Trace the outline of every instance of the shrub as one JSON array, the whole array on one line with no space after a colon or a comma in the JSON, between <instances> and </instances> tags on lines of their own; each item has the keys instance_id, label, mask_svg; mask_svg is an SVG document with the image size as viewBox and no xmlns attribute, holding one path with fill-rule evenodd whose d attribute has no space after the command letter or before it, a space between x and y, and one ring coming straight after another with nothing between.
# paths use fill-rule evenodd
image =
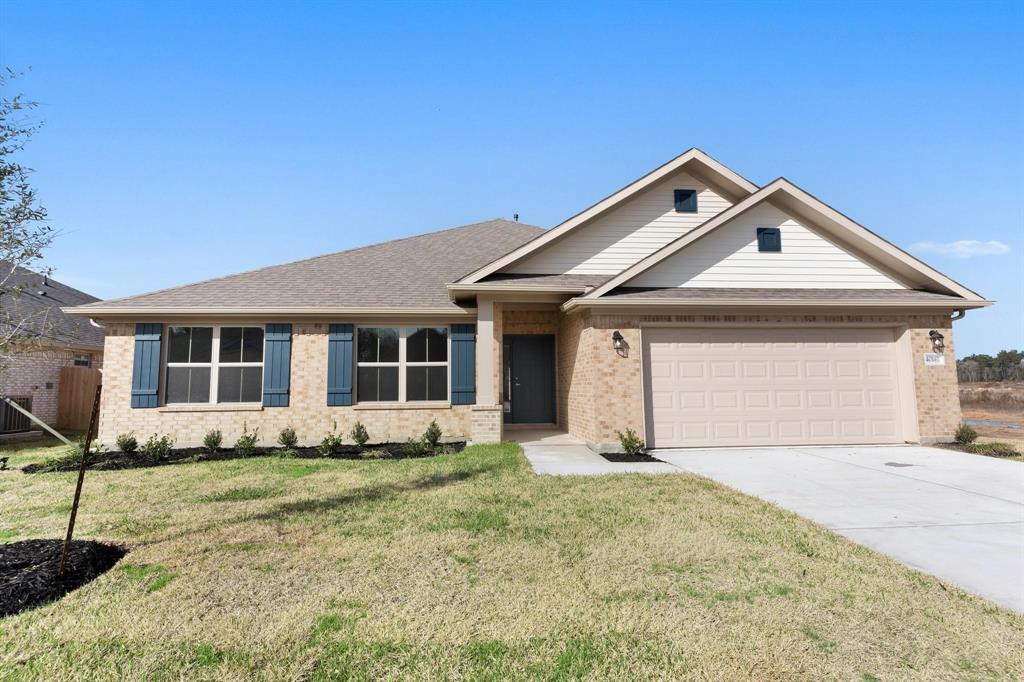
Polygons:
<instances>
[{"instance_id":1,"label":"shrub","mask_svg":"<svg viewBox=\"0 0 1024 682\"><path fill-rule=\"evenodd\" d=\"M424 440L419 440L411 438L406 441L403 447L403 452L406 457L420 457L424 456L430 452L430 445Z\"/></svg>"},{"instance_id":2,"label":"shrub","mask_svg":"<svg viewBox=\"0 0 1024 682\"><path fill-rule=\"evenodd\" d=\"M986 455L994 457L1013 457L1021 454L1013 445L1002 442L990 442L988 443L971 443L966 448L967 451L975 454Z\"/></svg>"},{"instance_id":3,"label":"shrub","mask_svg":"<svg viewBox=\"0 0 1024 682\"><path fill-rule=\"evenodd\" d=\"M244 457L254 455L257 449L257 444L259 437L259 431L258 427L251 432L248 431L246 423L243 423L243 432L236 441L234 445L234 449L236 453Z\"/></svg>"},{"instance_id":4,"label":"shrub","mask_svg":"<svg viewBox=\"0 0 1024 682\"><path fill-rule=\"evenodd\" d=\"M978 433L972 428L966 424L960 424L955 433L955 438L956 442L964 445L972 443L977 439Z\"/></svg>"},{"instance_id":5,"label":"shrub","mask_svg":"<svg viewBox=\"0 0 1024 682\"><path fill-rule=\"evenodd\" d=\"M203 447L206 452L210 454L216 454L222 444L223 440L222 431L213 428L206 433L203 439Z\"/></svg>"},{"instance_id":6,"label":"shrub","mask_svg":"<svg viewBox=\"0 0 1024 682\"><path fill-rule=\"evenodd\" d=\"M361 449L365 446L369 439L368 433L365 427L362 423L357 421L352 428L350 435L351 438Z\"/></svg>"},{"instance_id":7,"label":"shrub","mask_svg":"<svg viewBox=\"0 0 1024 682\"><path fill-rule=\"evenodd\" d=\"M167 435L159 437L153 433L139 449L140 453L148 459L152 461L157 461L168 458L175 442Z\"/></svg>"},{"instance_id":8,"label":"shrub","mask_svg":"<svg viewBox=\"0 0 1024 682\"><path fill-rule=\"evenodd\" d=\"M429 447L431 451L435 451L442 435L442 431L436 421L437 420L432 420L423 435L423 440Z\"/></svg>"},{"instance_id":9,"label":"shrub","mask_svg":"<svg viewBox=\"0 0 1024 682\"><path fill-rule=\"evenodd\" d=\"M337 423L334 422L332 430L323 438L318 448L321 454L328 456L338 454L342 450L344 443L341 435L337 433Z\"/></svg>"},{"instance_id":10,"label":"shrub","mask_svg":"<svg viewBox=\"0 0 1024 682\"><path fill-rule=\"evenodd\" d=\"M643 453L645 449L645 443L632 428L627 428L625 432L616 431L621 446L625 454L633 456L638 455Z\"/></svg>"},{"instance_id":11,"label":"shrub","mask_svg":"<svg viewBox=\"0 0 1024 682\"><path fill-rule=\"evenodd\" d=\"M370 449L362 451L361 458L374 460L383 459L388 459L392 456L387 449Z\"/></svg>"},{"instance_id":12,"label":"shrub","mask_svg":"<svg viewBox=\"0 0 1024 682\"><path fill-rule=\"evenodd\" d=\"M289 450L296 449L298 442L298 438L295 429L289 426L281 430L278 439L278 443L284 448Z\"/></svg>"},{"instance_id":13,"label":"shrub","mask_svg":"<svg viewBox=\"0 0 1024 682\"><path fill-rule=\"evenodd\" d=\"M126 433L119 434L116 439L116 445L119 451L126 454L134 454L138 448L138 442L132 430Z\"/></svg>"}]
</instances>

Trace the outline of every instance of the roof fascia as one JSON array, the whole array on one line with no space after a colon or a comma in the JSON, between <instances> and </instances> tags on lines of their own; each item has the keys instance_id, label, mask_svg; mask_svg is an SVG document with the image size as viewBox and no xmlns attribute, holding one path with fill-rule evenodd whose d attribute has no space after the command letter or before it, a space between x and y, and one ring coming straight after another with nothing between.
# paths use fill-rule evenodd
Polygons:
<instances>
[{"instance_id":1,"label":"roof fascia","mask_svg":"<svg viewBox=\"0 0 1024 682\"><path fill-rule=\"evenodd\" d=\"M757 191L757 186L697 148L692 148L573 216L531 241L458 280L457 284L471 284L518 261L566 235L587 222L603 214L631 198L641 191L660 181L691 162L702 167L696 173L703 180L724 190L738 199Z\"/></svg>"},{"instance_id":2,"label":"roof fascia","mask_svg":"<svg viewBox=\"0 0 1024 682\"><path fill-rule=\"evenodd\" d=\"M749 309L772 308L834 308L876 310L885 309L927 309L962 310L988 307L996 302L991 300L953 301L888 301L876 299L767 299L720 299L690 300L674 302L660 298L632 298L627 301L604 298L592 299L584 297L571 299L561 306L562 312L571 312L588 308L612 309L653 308L671 310L686 308L740 308Z\"/></svg>"}]
</instances>

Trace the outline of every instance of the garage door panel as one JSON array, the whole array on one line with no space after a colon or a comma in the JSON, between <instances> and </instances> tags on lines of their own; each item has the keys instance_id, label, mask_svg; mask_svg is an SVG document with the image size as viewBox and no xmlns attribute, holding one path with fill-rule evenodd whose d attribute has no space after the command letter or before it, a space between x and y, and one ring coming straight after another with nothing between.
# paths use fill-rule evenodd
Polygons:
<instances>
[{"instance_id":1,"label":"garage door panel","mask_svg":"<svg viewBox=\"0 0 1024 682\"><path fill-rule=\"evenodd\" d=\"M653 447L901 442L901 426L896 346L892 329L787 328L644 329L645 383L649 440Z\"/></svg>"}]
</instances>

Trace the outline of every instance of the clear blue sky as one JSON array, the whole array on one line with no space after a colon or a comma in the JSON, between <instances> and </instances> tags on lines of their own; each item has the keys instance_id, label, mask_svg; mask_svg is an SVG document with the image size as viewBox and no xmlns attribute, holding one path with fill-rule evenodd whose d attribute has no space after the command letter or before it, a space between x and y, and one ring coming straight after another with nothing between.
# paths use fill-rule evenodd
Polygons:
<instances>
[{"instance_id":1,"label":"clear blue sky","mask_svg":"<svg viewBox=\"0 0 1024 682\"><path fill-rule=\"evenodd\" d=\"M54 224L65 232L47 257L58 278L102 297L125 295L517 212L525 222L549 227L692 145L703 149L759 184L785 176L902 247L931 242L911 250L947 274L1001 303L957 323L958 355L1024 344L1024 3L581 3L577 4L87 3L0 0L0 62L29 72L15 87L40 102L46 125L25 155ZM958 250L1006 252L959 258L940 251ZM962 239L1006 245L947 246Z\"/></svg>"}]
</instances>

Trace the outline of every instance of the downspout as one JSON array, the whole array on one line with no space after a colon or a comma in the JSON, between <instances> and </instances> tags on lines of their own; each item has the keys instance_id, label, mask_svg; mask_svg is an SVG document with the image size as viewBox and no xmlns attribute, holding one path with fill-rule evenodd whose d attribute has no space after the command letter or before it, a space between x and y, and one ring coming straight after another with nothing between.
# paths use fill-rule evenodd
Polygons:
<instances>
[{"instance_id":1,"label":"downspout","mask_svg":"<svg viewBox=\"0 0 1024 682\"><path fill-rule=\"evenodd\" d=\"M951 317L951 321L955 321L964 318L966 313L964 309L957 309L953 311L953 316Z\"/></svg>"}]
</instances>

